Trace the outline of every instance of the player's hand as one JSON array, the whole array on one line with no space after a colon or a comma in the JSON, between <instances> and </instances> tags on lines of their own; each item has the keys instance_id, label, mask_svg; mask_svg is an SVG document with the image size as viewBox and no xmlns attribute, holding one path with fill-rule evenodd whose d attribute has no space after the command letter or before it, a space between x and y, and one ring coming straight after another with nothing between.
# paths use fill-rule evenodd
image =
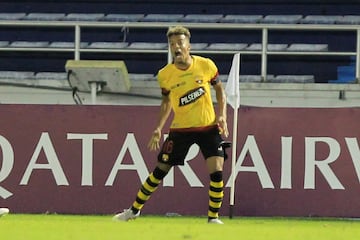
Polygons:
<instances>
[{"instance_id":1,"label":"player's hand","mask_svg":"<svg viewBox=\"0 0 360 240\"><path fill-rule=\"evenodd\" d=\"M159 144L161 136L161 130L158 128L156 128L153 132L151 137L149 141L147 146L150 151L154 151L159 149L160 145Z\"/></svg>"},{"instance_id":2,"label":"player's hand","mask_svg":"<svg viewBox=\"0 0 360 240\"><path fill-rule=\"evenodd\" d=\"M220 131L220 135L221 133L224 137L228 137L229 134L227 125L226 118L222 116L221 115L218 119L218 126Z\"/></svg>"}]
</instances>

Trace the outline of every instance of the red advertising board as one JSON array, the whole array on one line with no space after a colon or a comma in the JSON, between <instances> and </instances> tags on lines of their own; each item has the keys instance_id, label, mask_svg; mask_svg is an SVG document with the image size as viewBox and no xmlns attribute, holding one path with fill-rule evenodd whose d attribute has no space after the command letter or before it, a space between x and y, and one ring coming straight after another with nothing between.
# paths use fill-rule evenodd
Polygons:
<instances>
[{"instance_id":1,"label":"red advertising board","mask_svg":"<svg viewBox=\"0 0 360 240\"><path fill-rule=\"evenodd\" d=\"M146 145L158 117L158 107L146 106L85 106L63 105L0 105L0 207L10 207L12 212L25 213L40 213L111 214L130 206L141 184L156 164L156 152L148 152ZM234 216L319 216L360 217L360 151L358 141L360 130L358 124L360 117L360 108L265 108L243 107L239 110L237 147L235 171L236 175ZM143 209L143 214L164 214L168 212L176 212L183 215L206 215L208 200L208 183L209 179L204 162L197 146L193 146L188 154L186 164L171 171ZM224 180L227 186L221 215L228 215L229 211L230 180L231 158L225 164ZM232 123L232 110L229 109L228 123L231 131ZM227 153L231 156L231 150Z\"/></svg>"}]
</instances>

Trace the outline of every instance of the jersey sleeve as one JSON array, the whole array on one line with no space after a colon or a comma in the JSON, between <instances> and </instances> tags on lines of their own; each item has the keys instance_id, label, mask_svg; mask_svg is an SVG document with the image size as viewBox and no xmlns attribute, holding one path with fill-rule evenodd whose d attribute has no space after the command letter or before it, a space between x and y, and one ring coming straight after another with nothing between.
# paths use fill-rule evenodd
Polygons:
<instances>
[{"instance_id":1,"label":"jersey sleeve","mask_svg":"<svg viewBox=\"0 0 360 240\"><path fill-rule=\"evenodd\" d=\"M165 76L164 72L161 70L160 70L157 75L157 79L159 86L161 90L161 94L165 96L166 96L170 93L170 89L168 88L167 84L164 83L166 83L165 79L164 75Z\"/></svg>"},{"instance_id":2,"label":"jersey sleeve","mask_svg":"<svg viewBox=\"0 0 360 240\"><path fill-rule=\"evenodd\" d=\"M213 85L217 83L218 81L218 75L219 75L217 66L215 64L211 59L207 59L208 65L208 72L210 80L210 83Z\"/></svg>"}]
</instances>

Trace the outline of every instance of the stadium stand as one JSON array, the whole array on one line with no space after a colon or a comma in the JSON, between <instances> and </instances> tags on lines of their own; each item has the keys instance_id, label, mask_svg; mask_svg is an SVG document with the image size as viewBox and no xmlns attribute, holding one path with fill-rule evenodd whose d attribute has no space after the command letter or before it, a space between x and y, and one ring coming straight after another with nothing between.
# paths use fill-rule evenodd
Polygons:
<instances>
[{"instance_id":1,"label":"stadium stand","mask_svg":"<svg viewBox=\"0 0 360 240\"><path fill-rule=\"evenodd\" d=\"M136 10L130 7L130 0L117 5L112 0L100 4L97 0L79 1L70 1L68 6L61 6L55 2L41 6L37 4L22 6L20 4L8 5L1 3L0 24L0 57L13 60L0 67L2 71L10 70L42 72L62 72L67 59L78 56L82 59L126 59L130 73L147 74L153 75L155 71L163 65L167 48L166 40L164 36L167 26L177 24L187 24L193 32L192 49L194 53L212 57L218 63L221 74L227 74L230 68L232 54L239 51L244 53L244 76L258 76L264 74L261 58L266 55L266 75L262 76L262 80L277 76L313 76L310 81L301 79L293 82L312 82L325 83L337 77L337 71L327 71L350 63L350 56L356 56L356 24L359 24L360 17L352 11L353 4L345 2L342 5L343 12L336 14L336 4L324 4L315 11L312 4L291 4L291 11L280 11L279 9L290 9L283 1L272 2L272 9L265 8L270 2L262 1L235 3L231 1L218 2L212 1L192 1L176 1L179 12L169 11L169 6L164 0L148 5L140 0ZM40 64L23 64L22 54L32 54ZM62 59L63 64L50 66L49 58ZM294 55L299 59L304 68L298 68ZM262 47L265 35L267 48L264 53ZM348 40L346 45L337 44L344 39ZM80 41L78 49L75 43L78 36ZM46 69L41 69L42 62L46 62ZM236 6L241 6L241 11L234 10ZM85 12L81 7L85 5L88 7ZM320 30L314 32L314 24ZM347 29L347 31L340 30L340 26ZM48 30L55 34L45 34ZM303 57L302 53L307 53L307 58ZM292 63L296 66L284 67ZM183 8L189 4L192 8ZM48 56L50 52L53 56Z\"/></svg>"}]
</instances>

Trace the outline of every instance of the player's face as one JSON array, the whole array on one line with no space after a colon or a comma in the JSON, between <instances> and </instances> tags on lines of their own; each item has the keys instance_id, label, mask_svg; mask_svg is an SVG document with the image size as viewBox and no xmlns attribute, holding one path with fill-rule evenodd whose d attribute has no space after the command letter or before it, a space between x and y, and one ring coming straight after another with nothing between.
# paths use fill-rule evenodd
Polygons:
<instances>
[{"instance_id":1,"label":"player's face","mask_svg":"<svg viewBox=\"0 0 360 240\"><path fill-rule=\"evenodd\" d=\"M189 58L190 58L190 47L189 38L182 34L180 35L173 35L169 38L169 42L171 53L175 64L176 63L181 64L185 64L187 63Z\"/></svg>"}]
</instances>

